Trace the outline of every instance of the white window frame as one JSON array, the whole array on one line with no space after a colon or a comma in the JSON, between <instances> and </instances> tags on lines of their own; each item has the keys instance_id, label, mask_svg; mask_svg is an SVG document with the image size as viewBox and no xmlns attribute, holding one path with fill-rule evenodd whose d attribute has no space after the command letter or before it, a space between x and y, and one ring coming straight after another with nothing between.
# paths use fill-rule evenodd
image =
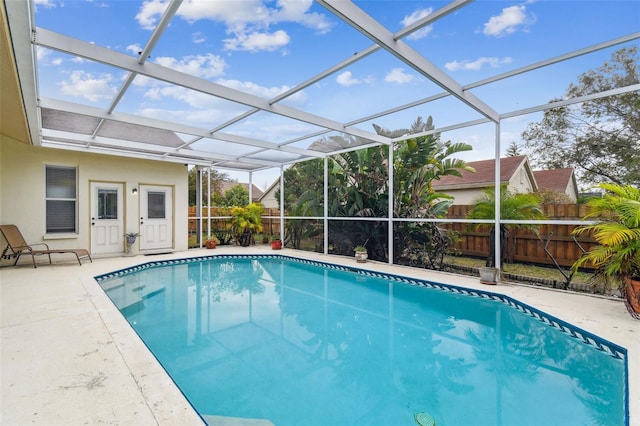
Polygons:
<instances>
[{"instance_id":1,"label":"white window frame","mask_svg":"<svg viewBox=\"0 0 640 426\"><path fill-rule=\"evenodd\" d=\"M46 235L49 236L63 237L66 235L78 235L78 175L78 167L73 165L51 164L46 164L44 172L45 208L45 212L44 223ZM54 229L49 229L47 222L48 222L48 201L73 201L73 225L74 229L72 230L57 231ZM74 170L74 197L48 197L48 182L47 175L49 169L59 169Z\"/></svg>"}]
</instances>

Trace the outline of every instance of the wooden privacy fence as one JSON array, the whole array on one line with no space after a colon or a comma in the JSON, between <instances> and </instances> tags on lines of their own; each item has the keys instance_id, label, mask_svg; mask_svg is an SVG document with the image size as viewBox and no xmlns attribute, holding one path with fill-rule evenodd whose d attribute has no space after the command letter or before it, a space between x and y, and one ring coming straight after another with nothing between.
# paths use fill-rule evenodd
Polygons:
<instances>
[{"instance_id":1,"label":"wooden privacy fence","mask_svg":"<svg viewBox=\"0 0 640 426\"><path fill-rule=\"evenodd\" d=\"M577 245L571 234L577 225L544 225L538 227L538 235L528 229L513 229L512 234L512 240L508 246L509 250L508 257L510 261L547 265L553 265L553 261L544 251L545 243L549 252L561 266L570 267L582 253L582 249L588 250L596 244L591 235L581 235ZM489 227L484 227L477 229L465 223L443 223L439 225L448 230L454 231L459 235L459 240L455 245L455 250L463 256L486 257L489 253ZM549 220L581 220L587 213L586 206L578 204L545 204L542 209ZM278 235L280 231L280 211L276 209L265 209L263 216L263 234ZM211 223L212 229L224 228L229 219L224 217L229 213L224 209L211 207ZM446 217L452 219L465 219L472 206L468 205L455 205L450 208ZM195 207L189 207L189 233L194 234L197 230L196 216L197 211ZM206 230L209 208L205 207L200 214L203 219L203 229Z\"/></svg>"},{"instance_id":2,"label":"wooden privacy fence","mask_svg":"<svg viewBox=\"0 0 640 426\"><path fill-rule=\"evenodd\" d=\"M538 227L538 235L530 230L520 228L512 230L512 240L508 246L509 250L507 254L510 261L547 265L553 265L553 260L546 254L544 248L546 244L549 252L561 266L570 266L582 255L582 249L588 250L596 244L593 238L589 235L583 234L577 239L579 246L573 238L572 231L578 226L574 225L543 225ZM443 228L457 232L460 239L455 245L456 250L463 256L486 257L489 252L489 227L487 226L477 229L472 225L464 223L455 223L451 224L442 224ZM578 204L545 204L542 209L549 220L581 220L587 212L586 206ZM472 206L468 205L457 205L451 207L446 218L457 219L465 219Z\"/></svg>"},{"instance_id":3,"label":"wooden privacy fence","mask_svg":"<svg viewBox=\"0 0 640 426\"><path fill-rule=\"evenodd\" d=\"M203 220L203 228L206 232L209 214L209 208L211 211L211 229L224 229L230 218L228 211L228 209L212 207L211 208L203 207L201 211L201 216ZM263 234L276 235L280 233L280 213L279 209L265 209L265 210L262 216ZM188 227L190 235L197 232L197 222L195 219L197 216L197 208L191 205L188 209Z\"/></svg>"}]
</instances>

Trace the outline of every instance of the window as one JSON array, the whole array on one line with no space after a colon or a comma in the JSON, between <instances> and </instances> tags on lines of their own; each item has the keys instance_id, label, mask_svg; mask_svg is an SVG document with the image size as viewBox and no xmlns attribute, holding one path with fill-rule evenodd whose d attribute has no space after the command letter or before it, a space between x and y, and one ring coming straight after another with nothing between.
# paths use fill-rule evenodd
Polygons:
<instances>
[{"instance_id":1,"label":"window","mask_svg":"<svg viewBox=\"0 0 640 426\"><path fill-rule=\"evenodd\" d=\"M98 189L98 219L118 219L118 191L114 189Z\"/></svg>"},{"instance_id":2,"label":"window","mask_svg":"<svg viewBox=\"0 0 640 426\"><path fill-rule=\"evenodd\" d=\"M165 192L154 192L148 191L148 218L153 219L162 219L166 218L165 209Z\"/></svg>"},{"instance_id":3,"label":"window","mask_svg":"<svg viewBox=\"0 0 640 426\"><path fill-rule=\"evenodd\" d=\"M76 219L77 215L77 201L76 197L77 189L76 178L77 172L75 167L53 166L46 166L46 190L45 194L46 202L46 233L77 233Z\"/></svg>"}]
</instances>

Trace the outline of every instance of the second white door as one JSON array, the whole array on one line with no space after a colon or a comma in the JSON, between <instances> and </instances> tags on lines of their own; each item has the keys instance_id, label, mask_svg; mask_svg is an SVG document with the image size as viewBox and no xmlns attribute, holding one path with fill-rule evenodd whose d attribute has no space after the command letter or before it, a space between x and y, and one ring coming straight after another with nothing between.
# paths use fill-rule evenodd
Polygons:
<instances>
[{"instance_id":1,"label":"second white door","mask_svg":"<svg viewBox=\"0 0 640 426\"><path fill-rule=\"evenodd\" d=\"M169 249L173 249L173 191L172 187L147 185L140 185L140 250L148 250Z\"/></svg>"}]
</instances>

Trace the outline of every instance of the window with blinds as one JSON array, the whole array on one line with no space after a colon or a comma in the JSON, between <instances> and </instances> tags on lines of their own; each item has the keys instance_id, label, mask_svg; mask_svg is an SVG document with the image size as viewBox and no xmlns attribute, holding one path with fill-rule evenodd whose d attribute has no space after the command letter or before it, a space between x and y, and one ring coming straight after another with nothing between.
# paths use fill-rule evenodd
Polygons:
<instances>
[{"instance_id":1,"label":"window with blinds","mask_svg":"<svg viewBox=\"0 0 640 426\"><path fill-rule=\"evenodd\" d=\"M77 192L77 170L75 167L53 166L46 166L46 233L77 233L77 200L76 196Z\"/></svg>"}]
</instances>

